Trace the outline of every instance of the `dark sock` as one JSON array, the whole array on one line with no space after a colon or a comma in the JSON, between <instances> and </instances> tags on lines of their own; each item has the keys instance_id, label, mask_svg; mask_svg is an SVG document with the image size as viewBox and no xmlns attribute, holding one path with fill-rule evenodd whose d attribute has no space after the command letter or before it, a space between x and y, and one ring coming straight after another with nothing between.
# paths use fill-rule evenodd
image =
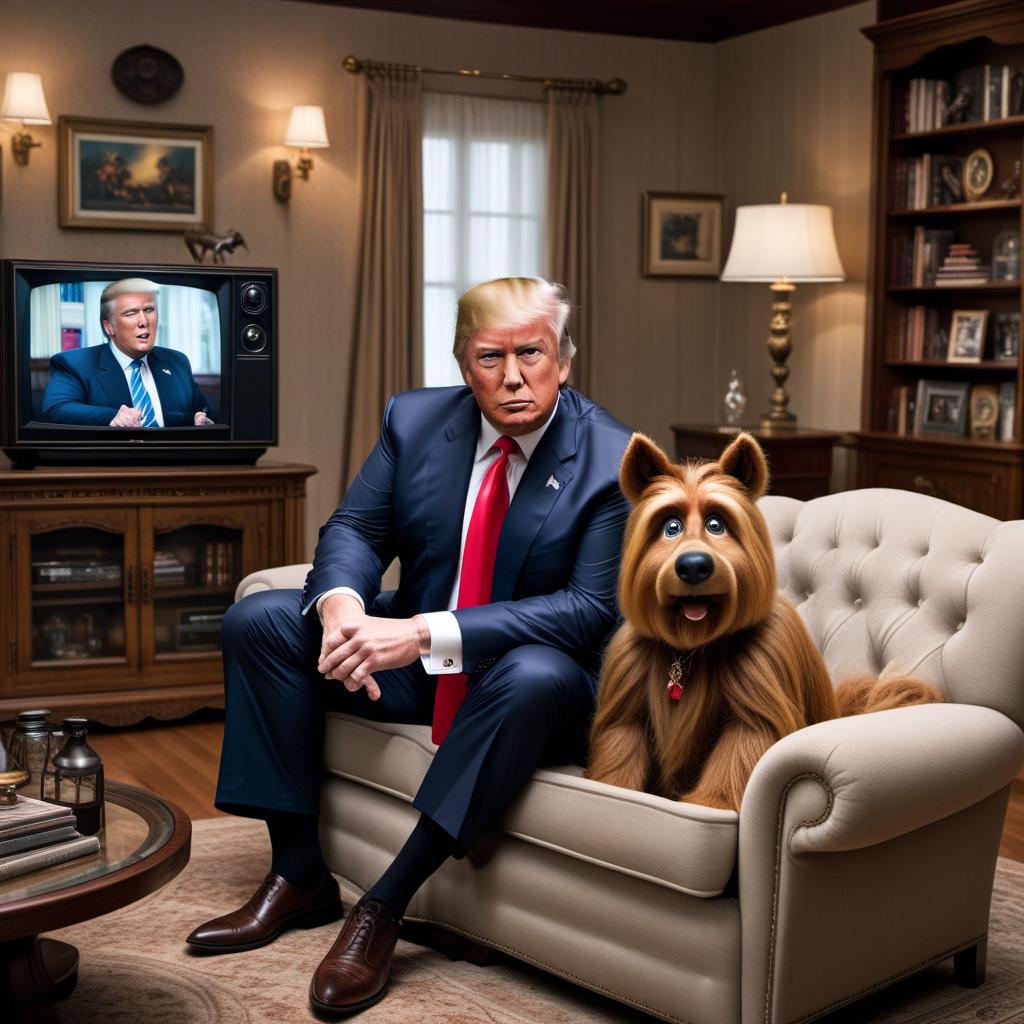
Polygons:
<instances>
[{"instance_id":1,"label":"dark sock","mask_svg":"<svg viewBox=\"0 0 1024 1024\"><path fill-rule=\"evenodd\" d=\"M272 846L272 871L280 875L293 886L304 889L313 888L322 881L327 873L327 868L321 852L318 829L318 817L311 815L275 811L266 813L266 821Z\"/></svg>"},{"instance_id":2,"label":"dark sock","mask_svg":"<svg viewBox=\"0 0 1024 1024\"><path fill-rule=\"evenodd\" d=\"M388 869L367 893L365 899L378 901L384 904L399 918L403 915L414 894L420 887L457 849L456 841L429 817L421 815L416 826Z\"/></svg>"}]
</instances>

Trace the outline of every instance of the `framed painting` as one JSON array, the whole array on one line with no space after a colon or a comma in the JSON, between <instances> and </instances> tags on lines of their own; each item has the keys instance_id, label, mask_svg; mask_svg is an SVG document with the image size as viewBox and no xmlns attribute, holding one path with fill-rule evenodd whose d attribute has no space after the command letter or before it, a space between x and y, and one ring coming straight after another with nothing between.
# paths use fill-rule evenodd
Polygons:
<instances>
[{"instance_id":1,"label":"framed painting","mask_svg":"<svg viewBox=\"0 0 1024 1024\"><path fill-rule=\"evenodd\" d=\"M63 117L58 119L58 165L59 221L60 227L178 231L213 222L213 127L192 126Z\"/></svg>"},{"instance_id":2,"label":"framed painting","mask_svg":"<svg viewBox=\"0 0 1024 1024\"><path fill-rule=\"evenodd\" d=\"M720 195L644 192L643 197L643 245L642 274L647 277L719 277L721 270L721 241L723 200Z\"/></svg>"}]
</instances>

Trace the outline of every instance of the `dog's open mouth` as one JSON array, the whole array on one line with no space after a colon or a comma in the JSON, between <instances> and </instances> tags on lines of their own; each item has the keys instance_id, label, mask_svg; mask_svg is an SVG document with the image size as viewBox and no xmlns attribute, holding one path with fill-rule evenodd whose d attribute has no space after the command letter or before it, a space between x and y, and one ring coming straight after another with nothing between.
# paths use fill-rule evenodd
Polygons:
<instances>
[{"instance_id":1,"label":"dog's open mouth","mask_svg":"<svg viewBox=\"0 0 1024 1024\"><path fill-rule=\"evenodd\" d=\"M701 595L697 596L680 596L677 605L679 612L689 620L695 622L701 621L706 618L710 609L716 601L716 597L712 595Z\"/></svg>"}]
</instances>

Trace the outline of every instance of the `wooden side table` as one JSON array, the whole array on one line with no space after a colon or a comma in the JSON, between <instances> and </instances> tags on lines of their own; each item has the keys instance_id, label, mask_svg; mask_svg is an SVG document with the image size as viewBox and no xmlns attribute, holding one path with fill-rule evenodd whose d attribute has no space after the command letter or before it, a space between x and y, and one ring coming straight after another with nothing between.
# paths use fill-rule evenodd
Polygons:
<instances>
[{"instance_id":1,"label":"wooden side table","mask_svg":"<svg viewBox=\"0 0 1024 1024\"><path fill-rule=\"evenodd\" d=\"M745 426L741 429L755 437L764 451L769 465L770 477L769 493L805 500L829 494L833 447L842 435L838 432L830 432L801 428L785 431L773 431L757 426ZM697 458L713 460L718 458L736 433L721 430L715 424L673 424L671 428L675 437L677 459Z\"/></svg>"}]
</instances>

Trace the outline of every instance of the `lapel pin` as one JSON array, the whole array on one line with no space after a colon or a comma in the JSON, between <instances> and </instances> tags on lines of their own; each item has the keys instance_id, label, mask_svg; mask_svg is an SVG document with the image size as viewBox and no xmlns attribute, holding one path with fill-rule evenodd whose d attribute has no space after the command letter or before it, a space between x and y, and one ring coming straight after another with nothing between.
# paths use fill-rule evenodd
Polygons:
<instances>
[{"instance_id":1,"label":"lapel pin","mask_svg":"<svg viewBox=\"0 0 1024 1024\"><path fill-rule=\"evenodd\" d=\"M545 485L546 487L550 487L557 491L559 490L561 485L552 475L548 479Z\"/></svg>"},{"instance_id":2,"label":"lapel pin","mask_svg":"<svg viewBox=\"0 0 1024 1024\"><path fill-rule=\"evenodd\" d=\"M171 375L171 371L169 369L165 368L161 368L162 372L166 374Z\"/></svg>"}]
</instances>

